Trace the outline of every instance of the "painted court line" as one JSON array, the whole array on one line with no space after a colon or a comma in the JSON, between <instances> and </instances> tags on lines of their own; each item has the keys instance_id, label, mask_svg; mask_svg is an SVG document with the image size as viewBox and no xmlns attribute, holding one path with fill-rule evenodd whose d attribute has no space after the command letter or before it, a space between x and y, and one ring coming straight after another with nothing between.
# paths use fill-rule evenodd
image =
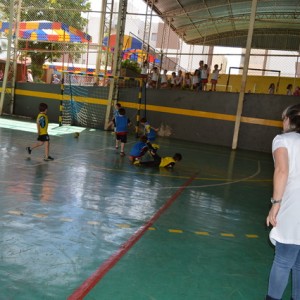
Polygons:
<instances>
[{"instance_id":1,"label":"painted court line","mask_svg":"<svg viewBox=\"0 0 300 300\"><path fill-rule=\"evenodd\" d=\"M164 205L160 207L158 211L142 226L113 254L88 278L75 290L73 294L68 297L68 300L79 300L84 298L92 289L105 275L134 245L144 234L163 213L165 211L172 205L179 196L186 188L195 178L196 174L194 174L170 197Z\"/></svg>"}]
</instances>

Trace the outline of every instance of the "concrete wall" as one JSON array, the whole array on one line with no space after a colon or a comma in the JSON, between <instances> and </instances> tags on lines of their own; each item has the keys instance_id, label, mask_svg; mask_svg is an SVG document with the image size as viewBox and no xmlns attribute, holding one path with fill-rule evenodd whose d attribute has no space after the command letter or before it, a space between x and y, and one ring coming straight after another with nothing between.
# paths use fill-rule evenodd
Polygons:
<instances>
[{"instance_id":1,"label":"concrete wall","mask_svg":"<svg viewBox=\"0 0 300 300\"><path fill-rule=\"evenodd\" d=\"M143 93L143 104L141 108L141 117L146 116L152 125L160 128L159 135L167 137L216 145L231 147L233 137L238 99L238 93L213 92L197 92L178 90L157 90L147 89L145 98ZM271 142L275 135L281 132L281 112L289 105L300 102L300 97L280 95L256 94L246 94L245 98L238 142L238 148L266 152L271 152ZM60 85L46 84L18 83L17 86L14 107L14 114L29 117L34 119L38 112L38 104L43 101L49 105L49 121L58 123L60 113L59 108L61 97ZM104 128L105 111L107 102L108 89L100 87L82 87L84 98L79 101L86 101L91 112L87 116L97 119L96 128ZM127 114L133 123L136 123L137 104L139 92L138 88L120 88L119 93L119 101L126 109ZM4 112L7 112L9 102L4 102Z\"/></svg>"}]
</instances>

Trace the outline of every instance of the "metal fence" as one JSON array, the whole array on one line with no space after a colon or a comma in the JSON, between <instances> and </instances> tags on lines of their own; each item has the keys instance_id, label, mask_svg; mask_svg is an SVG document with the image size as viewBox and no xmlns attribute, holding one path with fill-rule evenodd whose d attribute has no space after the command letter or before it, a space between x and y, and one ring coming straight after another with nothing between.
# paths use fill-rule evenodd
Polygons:
<instances>
[{"instance_id":1,"label":"metal fence","mask_svg":"<svg viewBox=\"0 0 300 300\"><path fill-rule=\"evenodd\" d=\"M0 70L4 71L4 63L7 57L19 64L17 79L21 81L30 81L31 77L27 69L31 71L32 79L37 82L55 82L54 74L60 79L63 71L94 73L110 73L112 66L115 36L117 32L117 17L119 5L117 1L106 1L104 6L99 1L71 0L62 1L54 0L19 0L14 2L13 10L10 9L10 0L3 0L0 6L0 14L3 22L0 22ZM146 59L148 63L148 72L155 65L161 70L167 69L169 74L173 71L194 72L199 66L199 61L203 60L212 69L215 64L223 65L221 74L239 75L242 71L245 51L244 49L191 45L186 45L170 28L169 24L164 22L154 14L150 6L146 6L144 0L129 0L127 8L125 36L124 40L122 58L133 62L132 67L136 67L136 72L140 72L139 68ZM285 77L297 87L300 72L298 52L285 52L281 51L252 49L251 53L248 76L277 77L279 72L281 78ZM7 53L7 38L11 14L13 14L13 36L11 53Z\"/></svg>"}]
</instances>

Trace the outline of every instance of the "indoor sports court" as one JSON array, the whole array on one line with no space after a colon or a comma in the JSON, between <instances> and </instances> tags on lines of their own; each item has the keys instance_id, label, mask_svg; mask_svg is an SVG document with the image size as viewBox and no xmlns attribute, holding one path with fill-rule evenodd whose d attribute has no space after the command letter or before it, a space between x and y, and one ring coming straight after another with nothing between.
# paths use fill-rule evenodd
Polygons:
<instances>
[{"instance_id":1,"label":"indoor sports court","mask_svg":"<svg viewBox=\"0 0 300 300\"><path fill-rule=\"evenodd\" d=\"M228 148L161 138L157 142L160 146L159 152L161 156L170 156L179 151L184 158L173 171L139 167L130 164L127 156L121 157L114 147L114 137L110 132L50 124L51 154L56 160L48 162L43 161L43 148L34 149L30 158L24 148L36 141L36 123L27 121L0 118L1 153L0 157L1 171L0 176L1 272L0 287L2 300L94 299L109 300L215 300L219 299L254 300L262 299L266 293L268 277L274 252L268 241L269 230L265 225L265 219L270 205L273 165L271 154L238 150L234 151ZM127 154L135 139L131 136L125 150ZM283 299L290 299L289 289ZM80 132L79 138L74 138L74 132Z\"/></svg>"}]
</instances>

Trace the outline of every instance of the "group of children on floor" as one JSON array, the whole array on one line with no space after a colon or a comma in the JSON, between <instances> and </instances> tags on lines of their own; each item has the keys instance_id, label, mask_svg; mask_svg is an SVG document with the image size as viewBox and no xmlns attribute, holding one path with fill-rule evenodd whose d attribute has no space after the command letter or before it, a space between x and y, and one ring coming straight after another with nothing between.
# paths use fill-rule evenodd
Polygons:
<instances>
[{"instance_id":1,"label":"group of children on floor","mask_svg":"<svg viewBox=\"0 0 300 300\"><path fill-rule=\"evenodd\" d=\"M154 167L159 167L170 168L174 167L175 163L182 159L182 155L179 153L175 153L173 157L160 157L157 153L159 146L153 143L155 141L158 129L151 126L146 118L141 118L140 123L143 128L143 135L141 135L138 142L134 144L130 151L129 155L129 159L132 164L136 165ZM113 118L107 127L114 126L114 133L116 137L116 142L115 147L117 151L120 145L120 156L125 156L125 145L127 142L128 128L131 123L129 118L125 115L125 110L120 103L115 103L115 109L113 113ZM143 159L148 153L151 159L146 161Z\"/></svg>"},{"instance_id":2,"label":"group of children on floor","mask_svg":"<svg viewBox=\"0 0 300 300\"><path fill-rule=\"evenodd\" d=\"M168 70L164 70L162 75L160 73L158 67L154 66L150 72L146 85L149 88L169 88L167 87L174 88L188 89L198 91L207 91L207 84L209 80L209 76L211 75L211 91L216 91L217 84L220 73L222 69L222 63L219 69L219 64L215 64L212 72L211 73L207 64L204 64L204 62L202 59L199 63L199 68L196 69L193 74L186 72L183 77L183 73L180 69L176 75L176 72L172 72L170 79L167 75ZM147 62L144 62L142 70L144 76L148 73L146 67Z\"/></svg>"},{"instance_id":3,"label":"group of children on floor","mask_svg":"<svg viewBox=\"0 0 300 300\"><path fill-rule=\"evenodd\" d=\"M174 167L175 163L183 158L180 153L175 153L173 157L160 157L157 153L159 146L153 143L155 140L158 129L151 126L145 117L139 121L144 128L143 134L138 142L134 144L130 151L129 160L135 165L140 165L154 167L165 167L169 168ZM30 156L33 149L45 145L44 152L45 152L44 161L51 161L55 159L49 155L50 143L50 138L48 134L48 118L47 114L48 106L44 103L40 103L39 108L39 113L36 120L38 137L37 138L37 142L33 145L25 147L27 152ZM120 156L125 156L124 148L127 142L128 128L131 124L129 118L125 115L125 110L120 103L116 103L112 121L108 125L108 127L114 125L114 133L116 137L116 142L115 147L118 151L120 145ZM143 158L148 152L153 159L144 162Z\"/></svg>"}]
</instances>

